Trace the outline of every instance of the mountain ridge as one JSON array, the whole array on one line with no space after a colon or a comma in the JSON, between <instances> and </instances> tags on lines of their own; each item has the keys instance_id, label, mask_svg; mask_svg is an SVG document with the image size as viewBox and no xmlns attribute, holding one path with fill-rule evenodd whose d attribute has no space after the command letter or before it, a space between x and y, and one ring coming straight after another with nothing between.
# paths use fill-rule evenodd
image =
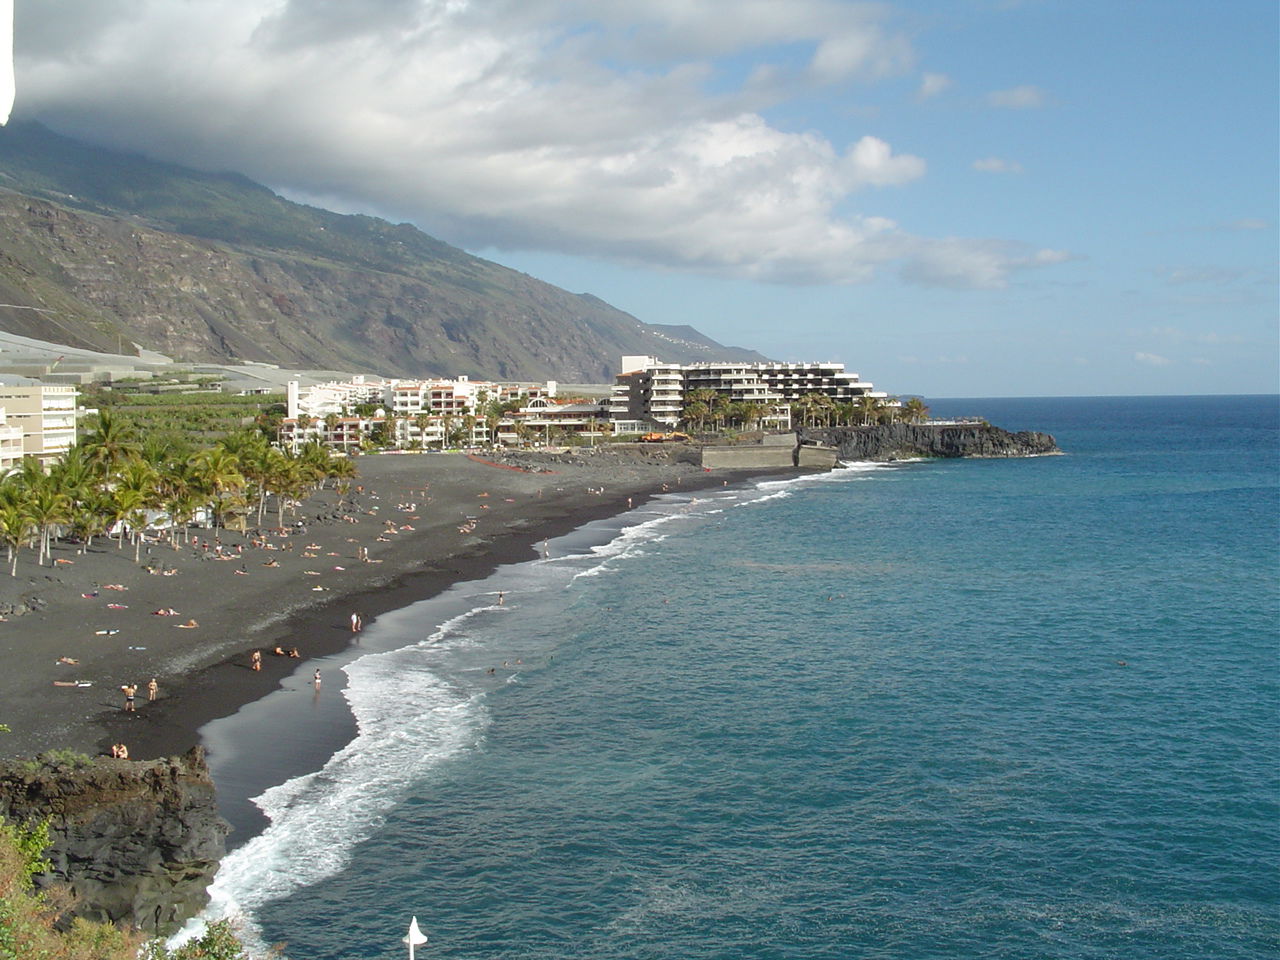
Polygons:
<instances>
[{"instance_id":1,"label":"mountain ridge","mask_svg":"<svg viewBox=\"0 0 1280 960\"><path fill-rule=\"evenodd\" d=\"M590 294L575 294L466 252L406 224L333 212L289 201L238 173L209 173L78 143L30 122L0 128L0 330L90 349L114 349L123 341L190 362L250 361L405 376L462 375L502 379L601 382L611 380L622 354L651 354L675 361L765 359L753 351L721 345L690 328L645 323Z\"/></svg>"}]
</instances>

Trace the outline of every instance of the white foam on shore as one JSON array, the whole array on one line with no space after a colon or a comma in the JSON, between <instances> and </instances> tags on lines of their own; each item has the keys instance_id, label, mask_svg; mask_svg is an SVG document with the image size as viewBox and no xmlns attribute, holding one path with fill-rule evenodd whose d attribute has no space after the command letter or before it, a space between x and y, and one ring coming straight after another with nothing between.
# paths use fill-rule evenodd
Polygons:
<instances>
[{"instance_id":1,"label":"white foam on shore","mask_svg":"<svg viewBox=\"0 0 1280 960\"><path fill-rule=\"evenodd\" d=\"M250 917L258 906L337 873L346 866L356 845L374 834L385 816L429 770L477 745L488 720L481 689L468 690L434 673L423 649L430 643L467 642L456 622L442 626L429 640L411 647L363 657L344 668L349 678L345 694L357 719L358 736L318 770L269 789L253 800L271 821L267 829L225 858L209 891L211 900L205 916Z\"/></svg>"},{"instance_id":2,"label":"white foam on shore","mask_svg":"<svg viewBox=\"0 0 1280 960\"><path fill-rule=\"evenodd\" d=\"M406 647L363 656L344 667L349 682L343 692L357 721L357 737L327 760L323 768L268 789L253 799L271 822L263 832L226 856L209 891L211 902L202 917L237 917L251 941L258 933L251 919L259 906L337 874L349 864L356 846L376 833L387 815L439 766L465 754L481 742L490 717L484 701L493 684L474 682L468 674L449 675L451 653L483 644L490 636L483 617L506 615L526 603L525 594L568 589L576 579L616 571L657 543L732 506L754 505L790 495L797 485L852 480L886 468L883 464L855 464L835 471L693 494L671 493L621 517L625 524L603 543L582 542L610 526L603 520L559 539L568 552L496 571L472 596L469 608L439 623L425 639L419 631ZM415 605L384 618L389 629L420 630L424 608ZM492 603L497 590L511 591L505 607ZM197 933L202 923L189 924L178 939ZM477 583L454 588L474 592Z\"/></svg>"}]
</instances>

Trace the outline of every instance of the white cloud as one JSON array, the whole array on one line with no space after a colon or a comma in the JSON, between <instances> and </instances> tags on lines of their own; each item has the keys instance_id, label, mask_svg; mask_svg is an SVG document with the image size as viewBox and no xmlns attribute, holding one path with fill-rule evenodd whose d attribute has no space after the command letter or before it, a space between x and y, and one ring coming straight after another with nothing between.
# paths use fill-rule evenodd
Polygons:
<instances>
[{"instance_id":1,"label":"white cloud","mask_svg":"<svg viewBox=\"0 0 1280 960\"><path fill-rule=\"evenodd\" d=\"M925 176L926 162L869 133L844 145L814 132L783 130L765 120L765 108L815 85L864 80L909 69L914 52L882 6L831 0L654 0L642 6L626 0L365 0L319 3L296 0L137 0L107 7L96 0L48 0L19 8L20 110L71 134L203 168L238 170L287 194L415 222L427 231L464 246L548 250L792 283L860 283L893 262L911 279L954 286L1001 287L1011 272L1051 261L990 240L916 238L885 217L846 213L860 192L898 187ZM745 81L729 82L745 61L754 65ZM796 67L794 50L809 51Z\"/></svg>"},{"instance_id":2,"label":"white cloud","mask_svg":"<svg viewBox=\"0 0 1280 960\"><path fill-rule=\"evenodd\" d=\"M1024 85L1004 90L994 91L988 94L987 99L988 104L995 107L1011 109L1030 109L1042 107L1046 102L1045 92L1036 86L1028 85Z\"/></svg>"},{"instance_id":3,"label":"white cloud","mask_svg":"<svg viewBox=\"0 0 1280 960\"><path fill-rule=\"evenodd\" d=\"M1255 231L1268 229L1271 225L1268 221L1258 218L1244 218L1232 222L1227 225L1228 229L1240 231Z\"/></svg>"},{"instance_id":4,"label":"white cloud","mask_svg":"<svg viewBox=\"0 0 1280 960\"><path fill-rule=\"evenodd\" d=\"M1172 361L1166 357L1157 354L1145 352L1136 352L1134 355L1134 360L1139 363L1150 366L1161 367L1169 365Z\"/></svg>"},{"instance_id":5,"label":"white cloud","mask_svg":"<svg viewBox=\"0 0 1280 960\"><path fill-rule=\"evenodd\" d=\"M951 85L951 78L944 74L927 72L923 74L916 96L920 100L929 99L941 93Z\"/></svg>"},{"instance_id":6,"label":"white cloud","mask_svg":"<svg viewBox=\"0 0 1280 960\"><path fill-rule=\"evenodd\" d=\"M1024 172L1021 164L1015 161L1008 161L1000 157L991 156L973 161L972 168L979 172L998 173L1014 173L1019 174Z\"/></svg>"}]
</instances>

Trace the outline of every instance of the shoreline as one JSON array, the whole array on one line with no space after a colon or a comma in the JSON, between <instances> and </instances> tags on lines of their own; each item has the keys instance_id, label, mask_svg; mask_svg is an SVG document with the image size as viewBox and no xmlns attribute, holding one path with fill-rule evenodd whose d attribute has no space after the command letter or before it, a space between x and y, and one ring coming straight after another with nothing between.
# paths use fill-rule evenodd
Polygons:
<instances>
[{"instance_id":1,"label":"shoreline","mask_svg":"<svg viewBox=\"0 0 1280 960\"><path fill-rule=\"evenodd\" d=\"M109 755L112 743L125 743L136 760L181 754L199 742L200 728L270 694L305 661L336 654L352 645L349 613L360 612L366 626L386 613L438 595L456 583L485 579L499 567L535 558L537 544L639 505L665 490L689 492L773 476L801 475L809 471L704 470L659 451L602 450L599 454L548 456L543 473L455 454L360 457L355 508L343 516L332 491L323 491L299 507L300 528L260 549L236 532L219 531L227 560L203 559L207 552L149 543L150 560L176 572L171 578L151 575L133 561L133 548L99 540L88 552L60 543L52 567L37 568L29 555L20 557L17 579L0 576L0 603L40 602L33 611L0 622L0 645L11 668L0 680L12 732L1 740L6 755L28 755L58 749ZM124 711L124 683L138 684L136 713ZM159 699L148 704L145 685L153 674L161 685ZM300 648L301 660L271 655L275 646ZM261 671L251 670L249 653L262 649ZM156 616L152 609L177 608L176 617ZM185 619L195 619L196 629L176 629ZM360 547L368 549L369 564L358 560ZM86 680L88 687L57 685Z\"/></svg>"}]
</instances>

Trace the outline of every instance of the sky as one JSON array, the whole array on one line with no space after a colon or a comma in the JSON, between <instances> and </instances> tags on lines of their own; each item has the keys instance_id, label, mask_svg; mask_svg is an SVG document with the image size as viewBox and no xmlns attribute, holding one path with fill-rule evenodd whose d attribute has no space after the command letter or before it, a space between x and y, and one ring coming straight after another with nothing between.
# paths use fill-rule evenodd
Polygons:
<instances>
[{"instance_id":1,"label":"sky","mask_svg":"<svg viewBox=\"0 0 1280 960\"><path fill-rule=\"evenodd\" d=\"M928 397L1268 393L1280 391L1277 218L1280 214L1280 6L1273 0L910 0L880 3L801 0L15 0L15 118L40 120L63 134L205 169L239 171L295 200L407 222L467 250L577 292L590 292L650 323L689 324L715 339L788 361L839 361L888 392Z\"/></svg>"}]
</instances>

